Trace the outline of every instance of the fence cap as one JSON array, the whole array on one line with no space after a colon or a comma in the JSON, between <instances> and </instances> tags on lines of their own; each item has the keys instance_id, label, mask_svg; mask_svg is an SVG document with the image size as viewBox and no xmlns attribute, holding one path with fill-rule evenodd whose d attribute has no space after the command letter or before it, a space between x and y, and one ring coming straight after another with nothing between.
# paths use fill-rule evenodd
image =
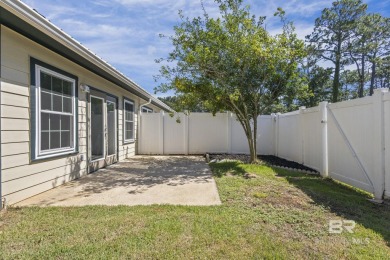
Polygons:
<instances>
[{"instance_id":1,"label":"fence cap","mask_svg":"<svg viewBox=\"0 0 390 260\"><path fill-rule=\"evenodd\" d=\"M376 88L378 89L374 89L374 93L384 93L389 92L389 89L387 88Z\"/></svg>"}]
</instances>

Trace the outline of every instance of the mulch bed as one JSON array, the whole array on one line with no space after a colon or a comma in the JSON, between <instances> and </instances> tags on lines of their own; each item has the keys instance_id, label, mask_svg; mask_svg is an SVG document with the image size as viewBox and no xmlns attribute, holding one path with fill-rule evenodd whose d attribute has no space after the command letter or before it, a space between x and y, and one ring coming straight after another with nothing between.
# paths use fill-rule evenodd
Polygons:
<instances>
[{"instance_id":1,"label":"mulch bed","mask_svg":"<svg viewBox=\"0 0 390 260\"><path fill-rule=\"evenodd\" d=\"M271 155L258 155L258 160L259 158L260 162L265 164L274 166L283 167L299 170L307 171L315 173L317 173L317 171L304 165L291 161ZM237 160L242 162L247 163L251 160L250 159L249 155L241 154L209 154L209 157L210 161L233 160Z\"/></svg>"}]
</instances>

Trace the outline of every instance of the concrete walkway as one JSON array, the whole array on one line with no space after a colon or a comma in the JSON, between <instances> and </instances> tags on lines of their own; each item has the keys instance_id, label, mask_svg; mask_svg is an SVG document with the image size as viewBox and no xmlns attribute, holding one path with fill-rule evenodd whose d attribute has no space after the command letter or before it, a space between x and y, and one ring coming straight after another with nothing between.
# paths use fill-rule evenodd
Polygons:
<instances>
[{"instance_id":1,"label":"concrete walkway","mask_svg":"<svg viewBox=\"0 0 390 260\"><path fill-rule=\"evenodd\" d=\"M121 162L113 165L86 176L23 201L16 204L16 206L74 206L97 205L139 205L162 204L189 205L217 205L221 204L215 182L212 176L211 171L205 162L204 158L196 156L136 156Z\"/></svg>"}]
</instances>

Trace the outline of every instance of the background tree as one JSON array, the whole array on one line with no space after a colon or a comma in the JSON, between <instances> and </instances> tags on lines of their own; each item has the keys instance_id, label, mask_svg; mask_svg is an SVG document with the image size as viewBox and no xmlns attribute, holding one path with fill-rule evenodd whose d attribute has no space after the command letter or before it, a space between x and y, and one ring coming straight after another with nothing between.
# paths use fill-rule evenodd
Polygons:
<instances>
[{"instance_id":1,"label":"background tree","mask_svg":"<svg viewBox=\"0 0 390 260\"><path fill-rule=\"evenodd\" d=\"M345 56L348 49L348 43L353 33L353 29L356 25L357 21L365 12L367 8L367 4L363 4L361 0L339 0L332 3L332 7L323 9L321 16L315 20L314 32L306 37L310 45L317 51L317 55L326 61L331 61L334 65L334 74L332 88L332 102L336 102L339 100L340 78L340 73L346 62Z\"/></svg>"},{"instance_id":2,"label":"background tree","mask_svg":"<svg viewBox=\"0 0 390 260\"><path fill-rule=\"evenodd\" d=\"M377 88L390 88L390 56L386 56L388 57L385 57L378 62L378 68L375 79L375 84Z\"/></svg>"},{"instance_id":3,"label":"background tree","mask_svg":"<svg viewBox=\"0 0 390 260\"><path fill-rule=\"evenodd\" d=\"M379 14L368 14L361 19L361 24L359 27L363 32L366 36L368 40L366 46L366 53L368 60L371 64L371 74L370 89L369 94L372 95L375 87L375 83L377 75L377 69L378 63L380 63L382 58L387 57L390 53L390 19L384 17Z\"/></svg>"},{"instance_id":4,"label":"background tree","mask_svg":"<svg viewBox=\"0 0 390 260\"><path fill-rule=\"evenodd\" d=\"M158 97L158 99L162 101L168 105L176 111L180 111L199 112L210 112L210 110L205 102L201 103L194 99L192 99L188 96L180 95L182 96L176 96Z\"/></svg>"},{"instance_id":5,"label":"background tree","mask_svg":"<svg viewBox=\"0 0 390 260\"><path fill-rule=\"evenodd\" d=\"M307 57L303 61L300 67L300 76L306 80L308 87L308 91L305 96L301 94L297 96L298 102L300 106L313 107L318 105L322 101L326 100L330 100L331 96L331 82L332 68L325 68L318 65L318 58L316 55L316 51L310 46L306 48Z\"/></svg>"},{"instance_id":6,"label":"background tree","mask_svg":"<svg viewBox=\"0 0 390 260\"><path fill-rule=\"evenodd\" d=\"M170 38L174 48L165 61L174 63L170 66L166 65L161 67L160 71L161 75L167 82L160 85L156 90L164 92L170 90L174 90L176 94L182 95L203 103L206 102L213 112L221 110L228 110L234 112L243 128L247 138L250 152L250 159L252 163L257 161L256 147L257 131L257 117L289 91L297 86L293 82L298 75L297 70L298 63L304 55L304 44L295 34L293 25L285 20L283 10L279 9L277 13L282 19L284 26L281 34L273 36L266 30L264 25L265 17L258 18L251 14L249 6L243 7L241 0L216 0L220 11L220 18L210 18L205 10L203 16L192 19L186 18L181 14L182 23L174 27L175 35Z\"/></svg>"}]
</instances>

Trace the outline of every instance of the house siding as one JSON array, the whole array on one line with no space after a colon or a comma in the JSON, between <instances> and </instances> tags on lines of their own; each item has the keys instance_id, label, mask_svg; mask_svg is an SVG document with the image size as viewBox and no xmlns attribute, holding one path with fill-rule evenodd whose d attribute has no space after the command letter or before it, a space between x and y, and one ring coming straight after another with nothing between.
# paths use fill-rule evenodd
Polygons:
<instances>
[{"instance_id":1,"label":"house siding","mask_svg":"<svg viewBox=\"0 0 390 260\"><path fill-rule=\"evenodd\" d=\"M115 95L118 99L118 136L119 142L118 157L119 161L134 155L136 151L136 142L125 144L123 140L123 99L128 98L134 100L135 106L135 130L137 130L139 104L147 102L80 66L21 35L5 26L1 25L1 120L2 195L7 199L8 203L12 204L55 187L69 181L87 174L87 108L86 93L81 92L78 86L78 154L36 161L32 162L30 154L31 145L30 134L31 117L30 110L30 56L78 77L78 82L91 86L99 90ZM156 112L161 110L155 106L149 106Z\"/></svg>"}]
</instances>

